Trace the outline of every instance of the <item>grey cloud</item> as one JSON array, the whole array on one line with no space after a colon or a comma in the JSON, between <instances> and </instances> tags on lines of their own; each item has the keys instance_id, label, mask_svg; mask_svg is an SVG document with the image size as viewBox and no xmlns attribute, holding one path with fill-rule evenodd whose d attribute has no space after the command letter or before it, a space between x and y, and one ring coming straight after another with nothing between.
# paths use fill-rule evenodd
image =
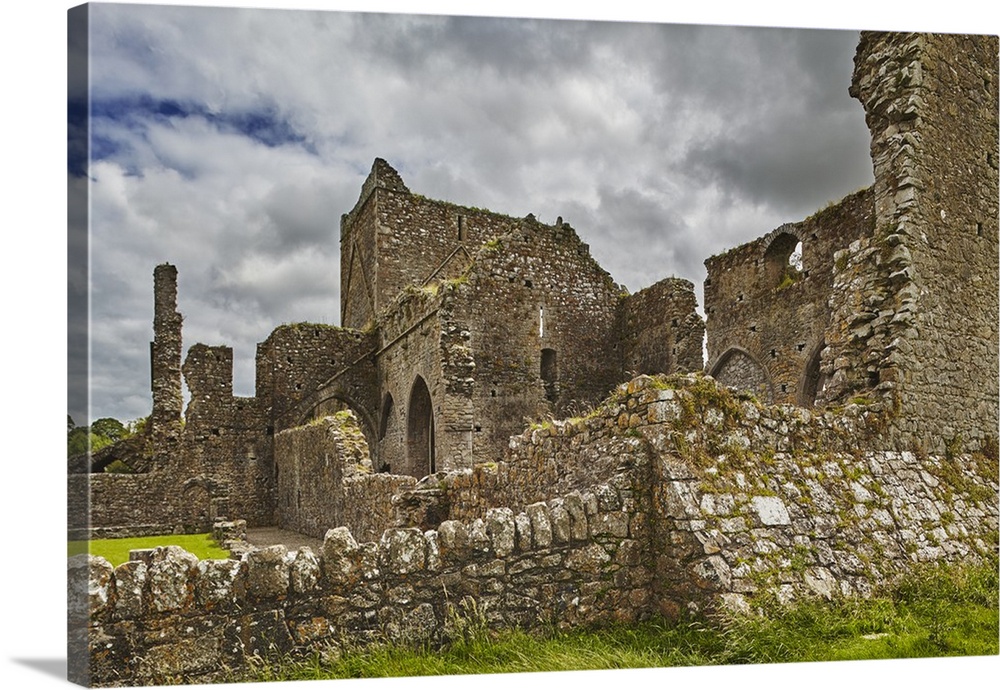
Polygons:
<instances>
[{"instance_id":1,"label":"grey cloud","mask_svg":"<svg viewBox=\"0 0 1000 690\"><path fill-rule=\"evenodd\" d=\"M121 147L94 168L94 216L95 327L103 347L114 348L110 334L139 338L118 319L151 319L151 271L162 260L178 264L186 347L197 341L234 346L236 390L252 392L254 345L281 322L339 320L339 215L351 209L374 156L387 157L414 192L517 216L532 212L544 220L566 217L614 278L635 290L673 273L700 281L706 255L771 229L814 198L832 199L867 183L867 137L860 108L846 97L855 34L542 20L455 18L110 5L96 14L93 91L104 96L141 93L200 105L204 114L268 111L309 143L265 145L204 115L143 119L128 128L110 118L100 125ZM144 360L95 352L96 381L131 381L96 397L131 404L148 397ZM148 338L125 348L140 353ZM121 412L112 406L101 414L138 415Z\"/></svg>"}]
</instances>

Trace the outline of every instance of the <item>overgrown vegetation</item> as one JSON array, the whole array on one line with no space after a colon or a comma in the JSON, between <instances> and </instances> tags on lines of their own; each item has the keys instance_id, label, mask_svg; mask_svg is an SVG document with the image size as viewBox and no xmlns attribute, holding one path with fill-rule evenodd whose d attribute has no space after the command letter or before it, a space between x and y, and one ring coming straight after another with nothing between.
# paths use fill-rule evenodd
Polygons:
<instances>
[{"instance_id":1,"label":"overgrown vegetation","mask_svg":"<svg viewBox=\"0 0 1000 690\"><path fill-rule=\"evenodd\" d=\"M221 548L209 534L197 534L193 535L169 535L113 539L102 539L86 541L68 541L68 556L89 552L94 555L103 557L116 566L129 561L129 551L136 549L147 549L161 546L176 545L202 559L223 559L229 557L229 552Z\"/></svg>"},{"instance_id":2,"label":"overgrown vegetation","mask_svg":"<svg viewBox=\"0 0 1000 690\"><path fill-rule=\"evenodd\" d=\"M759 613L720 620L697 618L674 623L658 620L600 630L552 631L533 635L522 631L490 632L474 618L462 626L449 625L453 638L445 645L414 647L381 645L364 647L343 643L305 660L256 666L236 680L291 680L630 668L651 667L985 655L998 654L998 588L996 558L982 565L925 567L867 600L847 599L834 602L807 602L785 607L764 603Z\"/></svg>"}]
</instances>

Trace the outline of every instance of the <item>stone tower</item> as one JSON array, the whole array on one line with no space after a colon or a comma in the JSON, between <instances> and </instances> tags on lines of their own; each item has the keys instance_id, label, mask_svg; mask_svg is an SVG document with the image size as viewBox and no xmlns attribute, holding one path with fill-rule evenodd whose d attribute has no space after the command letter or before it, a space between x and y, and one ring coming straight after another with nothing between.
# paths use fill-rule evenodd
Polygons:
<instances>
[{"instance_id":1,"label":"stone tower","mask_svg":"<svg viewBox=\"0 0 1000 690\"><path fill-rule=\"evenodd\" d=\"M149 422L149 430L158 458L167 456L180 438L183 402L181 381L182 329L182 316L177 310L177 268L170 264L161 264L154 269L154 340L150 343L151 365L152 410Z\"/></svg>"}]
</instances>

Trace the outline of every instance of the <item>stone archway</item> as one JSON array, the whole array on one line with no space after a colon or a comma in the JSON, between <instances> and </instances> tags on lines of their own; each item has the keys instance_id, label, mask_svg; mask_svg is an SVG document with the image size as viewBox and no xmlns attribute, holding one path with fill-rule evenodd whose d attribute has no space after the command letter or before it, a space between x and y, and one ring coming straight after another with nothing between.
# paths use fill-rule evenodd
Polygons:
<instances>
[{"instance_id":1,"label":"stone archway","mask_svg":"<svg viewBox=\"0 0 1000 690\"><path fill-rule=\"evenodd\" d=\"M407 410L406 429L406 465L404 473L419 478L432 474L435 470L435 435L433 406L429 390L423 378L417 375L412 386Z\"/></svg>"},{"instance_id":2,"label":"stone archway","mask_svg":"<svg viewBox=\"0 0 1000 690\"><path fill-rule=\"evenodd\" d=\"M330 386L319 390L303 402L296 417L297 425L301 426L319 417L334 414L345 409L350 410L354 415L355 419L363 434L368 448L372 468L379 467L378 450L378 438L376 434L377 426L370 411L337 386Z\"/></svg>"},{"instance_id":3,"label":"stone archway","mask_svg":"<svg viewBox=\"0 0 1000 690\"><path fill-rule=\"evenodd\" d=\"M782 232L771 241L763 257L764 265L763 283L770 288L787 284L795 281L802 275L804 266L802 260L803 244L797 236L788 232Z\"/></svg>"},{"instance_id":4,"label":"stone archway","mask_svg":"<svg viewBox=\"0 0 1000 690\"><path fill-rule=\"evenodd\" d=\"M708 373L722 385L735 389L750 392L766 403L773 403L773 388L766 370L746 351L737 347L727 349Z\"/></svg>"},{"instance_id":5,"label":"stone archway","mask_svg":"<svg viewBox=\"0 0 1000 690\"><path fill-rule=\"evenodd\" d=\"M813 407L816 403L817 399L821 398L826 384L826 377L821 368L821 355L826 343L821 341L814 349L806 365L799 394L799 405L803 407Z\"/></svg>"}]
</instances>

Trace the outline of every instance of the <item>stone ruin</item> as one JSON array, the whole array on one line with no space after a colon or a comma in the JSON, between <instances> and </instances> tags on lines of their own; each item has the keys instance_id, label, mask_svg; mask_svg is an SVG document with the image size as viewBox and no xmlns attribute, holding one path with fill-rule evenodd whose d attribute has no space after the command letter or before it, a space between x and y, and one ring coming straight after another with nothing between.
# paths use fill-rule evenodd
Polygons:
<instances>
[{"instance_id":1,"label":"stone ruin","mask_svg":"<svg viewBox=\"0 0 1000 690\"><path fill-rule=\"evenodd\" d=\"M869 128L875 184L826 209L706 261L707 364L702 359L705 330L690 282L672 277L630 296L596 263L569 224L514 218L413 195L388 163L376 159L356 205L341 221L341 327L299 323L278 327L257 349L256 394L245 398L232 395L232 349L194 344L183 362L176 268L163 264L154 271L153 407L145 435L104 450L70 478L70 535L96 537L280 526L324 539L322 550L250 549L229 561L200 561L172 547L147 552L116 568L96 557L70 560L70 676L96 685L214 679L252 656L335 648L346 640L447 640L456 614L474 611L490 626L586 625L752 606L755 598L861 596L919 562L979 558L997 551L998 303L997 37L863 32L850 91L863 104ZM138 470L130 475L99 472L114 458ZM182 412L181 376L192 396Z\"/></svg>"}]
</instances>

